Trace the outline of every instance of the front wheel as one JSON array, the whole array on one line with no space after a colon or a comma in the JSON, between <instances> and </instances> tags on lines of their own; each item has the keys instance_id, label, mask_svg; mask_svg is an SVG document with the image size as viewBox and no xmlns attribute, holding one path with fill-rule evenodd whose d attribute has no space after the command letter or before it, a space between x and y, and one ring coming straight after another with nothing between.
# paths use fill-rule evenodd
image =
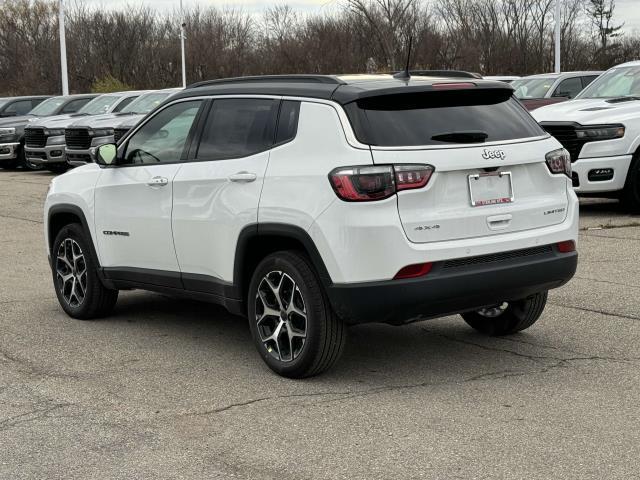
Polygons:
<instances>
[{"instance_id":1,"label":"front wheel","mask_svg":"<svg viewBox=\"0 0 640 480\"><path fill-rule=\"evenodd\" d=\"M79 224L68 224L58 233L52 245L51 258L52 275L56 294L59 302L64 311L70 316L77 319L86 320L98 318L106 315L111 312L117 301L118 291L105 288L98 276L98 265L90 247L90 240Z\"/></svg>"},{"instance_id":2,"label":"front wheel","mask_svg":"<svg viewBox=\"0 0 640 480\"><path fill-rule=\"evenodd\" d=\"M291 378L302 378L317 375L330 368L338 359L344 348L346 336L346 329L343 323L334 313L313 267L305 255L294 251L282 251L269 255L257 266L250 283L248 295L248 314L252 336L257 349L264 361L272 370L280 375Z\"/></svg>"},{"instance_id":3,"label":"front wheel","mask_svg":"<svg viewBox=\"0 0 640 480\"><path fill-rule=\"evenodd\" d=\"M548 292L544 291L533 295L521 300L501 304L497 306L483 309L478 311L463 313L462 316L466 323L476 330L484 334L495 336L500 336L513 334L526 329L533 325L540 317L546 305Z\"/></svg>"}]
</instances>

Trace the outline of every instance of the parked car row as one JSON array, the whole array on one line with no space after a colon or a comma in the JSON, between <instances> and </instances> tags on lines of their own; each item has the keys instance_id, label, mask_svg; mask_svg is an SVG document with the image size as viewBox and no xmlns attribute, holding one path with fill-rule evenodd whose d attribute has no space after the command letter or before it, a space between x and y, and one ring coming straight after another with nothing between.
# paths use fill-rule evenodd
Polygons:
<instances>
[{"instance_id":1,"label":"parked car row","mask_svg":"<svg viewBox=\"0 0 640 480\"><path fill-rule=\"evenodd\" d=\"M28 102L37 102L36 106L25 112L14 107L0 121L0 168L13 168L20 165L32 170L45 168L58 173L65 171L71 166L78 166L91 160L90 152L93 147L116 140L133 126L146 114L179 89L167 89L158 91L132 91L103 94L86 94L50 97L21 97L0 100L0 113L5 105ZM11 114L18 111L22 114L18 115Z\"/></svg>"},{"instance_id":2,"label":"parked car row","mask_svg":"<svg viewBox=\"0 0 640 480\"><path fill-rule=\"evenodd\" d=\"M512 85L515 95L547 132L559 140L569 153L573 164L572 181L577 194L621 198L631 210L640 211L640 62L632 62L612 68L603 74L597 71L572 72L538 75L520 78L508 77L491 77ZM92 150L102 144L117 141L149 112L180 88L155 91L123 92L103 95L90 94L55 97L37 96L0 99L0 130L0 167L13 167L20 163L31 169L46 168L58 172L93 161ZM456 71L420 70L410 72L413 76L452 77L474 81L480 77L476 74Z\"/></svg>"}]
</instances>

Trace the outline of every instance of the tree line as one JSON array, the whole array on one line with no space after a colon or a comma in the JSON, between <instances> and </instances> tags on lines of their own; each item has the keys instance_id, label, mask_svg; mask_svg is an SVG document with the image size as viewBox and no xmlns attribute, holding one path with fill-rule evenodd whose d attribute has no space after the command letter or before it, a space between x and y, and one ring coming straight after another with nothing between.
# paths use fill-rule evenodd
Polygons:
<instances>
[{"instance_id":1,"label":"tree line","mask_svg":"<svg viewBox=\"0 0 640 480\"><path fill-rule=\"evenodd\" d=\"M100 91L125 88L163 88L181 85L180 26L182 19L186 26L186 58L188 82L231 76L289 73L341 73L386 72L403 68L406 60L408 39L413 38L412 69L460 69L488 75L523 75L553 71L554 0L337 0L323 8L322 13L304 14L282 5L267 8L262 14L250 13L237 8L193 7L185 10L183 19L178 11L161 13L148 6L132 5L120 10L91 9L80 1L67 7L66 32L70 89L75 92ZM61 91L57 2L49 0L0 0L0 95L57 93ZM622 23L616 22L615 0L563 0L561 20L563 71L605 69L613 65L640 57L640 35L622 32Z\"/></svg>"}]
</instances>

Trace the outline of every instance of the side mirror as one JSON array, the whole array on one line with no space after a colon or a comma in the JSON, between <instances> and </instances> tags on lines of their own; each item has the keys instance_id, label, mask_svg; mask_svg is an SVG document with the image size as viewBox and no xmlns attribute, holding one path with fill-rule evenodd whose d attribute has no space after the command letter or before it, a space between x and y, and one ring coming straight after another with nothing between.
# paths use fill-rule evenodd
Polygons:
<instances>
[{"instance_id":1,"label":"side mirror","mask_svg":"<svg viewBox=\"0 0 640 480\"><path fill-rule=\"evenodd\" d=\"M110 143L108 144L104 144L100 146L96 149L95 158L96 163L100 165L107 165L105 166L115 165L117 157L117 148L116 144Z\"/></svg>"}]
</instances>

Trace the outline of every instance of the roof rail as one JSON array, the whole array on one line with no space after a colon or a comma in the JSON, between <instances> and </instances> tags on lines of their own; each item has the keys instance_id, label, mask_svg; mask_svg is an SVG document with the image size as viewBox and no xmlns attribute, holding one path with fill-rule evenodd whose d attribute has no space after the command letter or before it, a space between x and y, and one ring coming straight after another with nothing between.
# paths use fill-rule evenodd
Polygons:
<instances>
[{"instance_id":1,"label":"roof rail","mask_svg":"<svg viewBox=\"0 0 640 480\"><path fill-rule=\"evenodd\" d=\"M201 87L227 84L246 83L315 83L341 85L346 83L336 77L329 75L318 75L296 74L294 75L273 75L249 76L225 78L203 81L191 84L186 87L188 89Z\"/></svg>"}]
</instances>

